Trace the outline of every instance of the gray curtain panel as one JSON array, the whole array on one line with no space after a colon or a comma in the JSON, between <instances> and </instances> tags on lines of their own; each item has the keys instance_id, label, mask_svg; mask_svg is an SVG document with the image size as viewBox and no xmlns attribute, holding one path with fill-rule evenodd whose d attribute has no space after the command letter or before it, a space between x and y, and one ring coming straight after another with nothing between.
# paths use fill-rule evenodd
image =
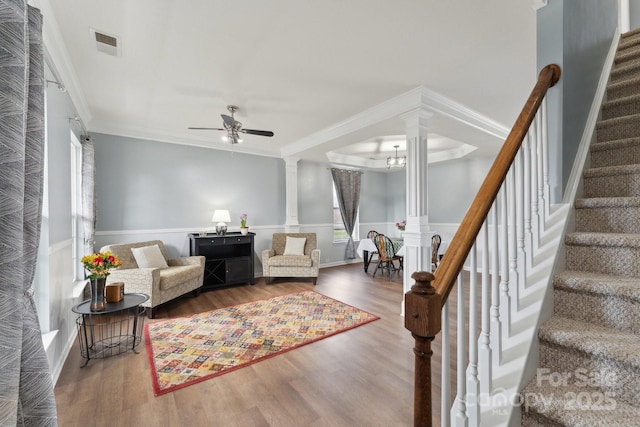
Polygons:
<instances>
[{"instance_id":1,"label":"gray curtain panel","mask_svg":"<svg viewBox=\"0 0 640 427\"><path fill-rule=\"evenodd\" d=\"M345 259L356 259L356 253L352 235L355 225L358 212L361 181L361 172L357 171L332 168L331 171L336 190L337 197L341 215L348 236L348 240L345 252Z\"/></svg>"},{"instance_id":2,"label":"gray curtain panel","mask_svg":"<svg viewBox=\"0 0 640 427\"><path fill-rule=\"evenodd\" d=\"M42 342L41 332L33 298L32 282L34 278L41 221L43 182L44 140L44 75L42 33L42 16L38 10L28 6L26 0L0 0L0 149L0 326L0 426L57 426L57 420L51 375Z\"/></svg>"},{"instance_id":3,"label":"gray curtain panel","mask_svg":"<svg viewBox=\"0 0 640 427\"><path fill-rule=\"evenodd\" d=\"M82 220L84 240L84 247L83 252L85 256L94 253L95 239L96 215L95 184L95 148L93 138L89 136L84 136L81 143L82 151Z\"/></svg>"}]
</instances>

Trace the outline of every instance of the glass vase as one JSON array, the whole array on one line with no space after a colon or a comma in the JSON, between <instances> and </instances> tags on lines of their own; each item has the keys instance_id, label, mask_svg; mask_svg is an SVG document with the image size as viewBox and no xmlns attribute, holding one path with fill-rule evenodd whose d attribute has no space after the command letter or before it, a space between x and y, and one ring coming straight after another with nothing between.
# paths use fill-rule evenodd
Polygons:
<instances>
[{"instance_id":1,"label":"glass vase","mask_svg":"<svg viewBox=\"0 0 640 427\"><path fill-rule=\"evenodd\" d=\"M100 278L90 279L91 294L90 311L95 311L93 312L102 311L105 309L105 296L104 294L105 290L106 278Z\"/></svg>"}]
</instances>

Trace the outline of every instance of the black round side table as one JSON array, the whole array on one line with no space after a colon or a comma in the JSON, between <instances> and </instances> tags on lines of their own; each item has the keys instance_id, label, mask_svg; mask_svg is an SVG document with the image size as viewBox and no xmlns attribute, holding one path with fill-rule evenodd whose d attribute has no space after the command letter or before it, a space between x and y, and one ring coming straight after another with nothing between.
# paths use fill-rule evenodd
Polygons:
<instances>
[{"instance_id":1,"label":"black round side table","mask_svg":"<svg viewBox=\"0 0 640 427\"><path fill-rule=\"evenodd\" d=\"M86 366L90 360L108 357L129 351L137 352L136 347L142 340L142 333L146 308L140 305L149 299L148 295L140 293L125 293L123 298L120 302L105 303L105 309L101 311L90 311L90 300L86 300L72 308L73 312L80 315L76 321L81 354L86 360L82 367Z\"/></svg>"}]
</instances>

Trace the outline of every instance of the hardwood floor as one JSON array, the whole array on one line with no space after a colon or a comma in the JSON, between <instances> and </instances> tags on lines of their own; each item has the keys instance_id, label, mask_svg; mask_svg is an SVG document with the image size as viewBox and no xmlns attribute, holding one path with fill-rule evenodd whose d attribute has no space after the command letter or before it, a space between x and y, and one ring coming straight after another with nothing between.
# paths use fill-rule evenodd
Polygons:
<instances>
[{"instance_id":1,"label":"hardwood floor","mask_svg":"<svg viewBox=\"0 0 640 427\"><path fill-rule=\"evenodd\" d=\"M255 284L203 292L197 297L186 296L157 308L156 319L145 322L186 315L302 290L311 289L380 316L379 320L229 373L158 397L153 396L149 363L144 344L139 347L140 354L128 353L101 360L93 360L83 369L77 341L72 348L55 388L60 426L276 426L280 427L297 426L319 427L332 426L409 426L413 424L413 339L405 327L400 312L403 297L401 277L387 278L364 273L360 264L321 269L316 288L310 281L277 281L268 286L261 278ZM437 339L434 348L434 374L439 375L439 344ZM433 425L439 425L439 410L436 406ZM439 384L434 384L433 396L439 396Z\"/></svg>"}]
</instances>

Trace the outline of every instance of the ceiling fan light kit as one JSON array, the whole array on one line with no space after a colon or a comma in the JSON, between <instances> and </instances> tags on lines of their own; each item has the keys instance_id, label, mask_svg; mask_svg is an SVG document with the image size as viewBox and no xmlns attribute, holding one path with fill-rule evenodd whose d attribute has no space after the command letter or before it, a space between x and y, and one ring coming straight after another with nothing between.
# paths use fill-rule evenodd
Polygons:
<instances>
[{"instance_id":1,"label":"ceiling fan light kit","mask_svg":"<svg viewBox=\"0 0 640 427\"><path fill-rule=\"evenodd\" d=\"M239 107L232 105L228 105L227 109L231 114L231 116L223 114L221 114L223 121L223 128L192 127L187 128L194 130L216 130L225 131L228 133L222 137L223 140L232 144L237 144L243 141L239 134L240 133L271 137L275 134L271 131L248 129L242 128L242 123L236 120L234 116L235 112L239 110Z\"/></svg>"}]
</instances>

